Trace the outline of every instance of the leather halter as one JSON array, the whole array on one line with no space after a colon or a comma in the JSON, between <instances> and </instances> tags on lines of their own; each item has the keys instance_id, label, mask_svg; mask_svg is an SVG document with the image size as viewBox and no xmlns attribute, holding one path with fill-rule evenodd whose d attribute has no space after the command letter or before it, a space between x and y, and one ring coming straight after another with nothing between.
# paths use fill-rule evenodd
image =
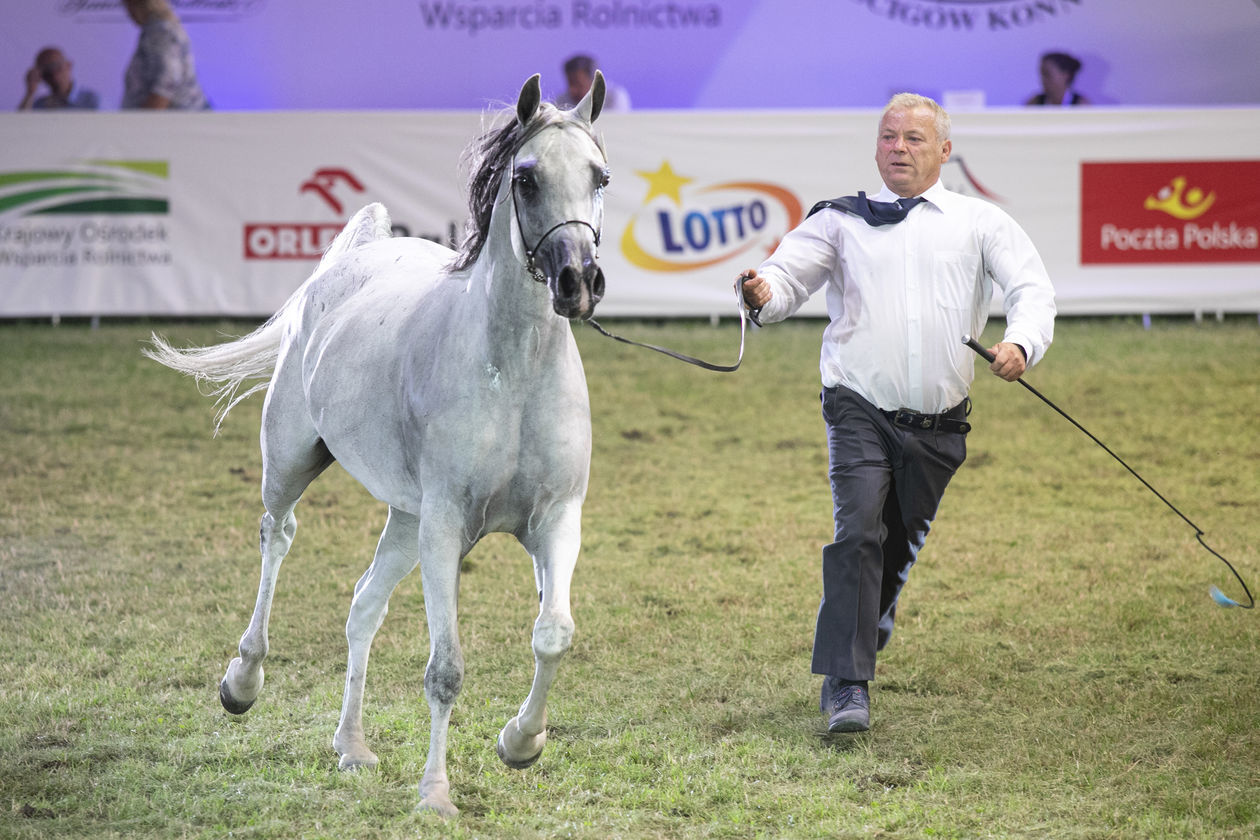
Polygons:
<instances>
[{"instance_id":1,"label":"leather halter","mask_svg":"<svg viewBox=\"0 0 1260 840\"><path fill-rule=\"evenodd\" d=\"M528 244L521 218L517 196L515 158L513 158L511 170L509 174L513 213L522 244L524 245L526 258L525 265L526 270L536 282L546 283L546 277L536 264L536 256L546 239L558 230L569 225L582 225L591 230L596 248L601 244L601 231L588 221L576 219L562 221L552 226L539 238L532 248Z\"/></svg>"}]
</instances>

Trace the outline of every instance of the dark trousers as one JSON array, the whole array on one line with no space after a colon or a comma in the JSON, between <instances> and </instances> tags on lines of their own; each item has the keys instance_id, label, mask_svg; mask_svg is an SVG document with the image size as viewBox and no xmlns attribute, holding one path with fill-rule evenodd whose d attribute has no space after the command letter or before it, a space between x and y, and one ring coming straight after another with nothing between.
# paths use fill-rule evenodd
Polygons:
<instances>
[{"instance_id":1,"label":"dark trousers","mask_svg":"<svg viewBox=\"0 0 1260 840\"><path fill-rule=\"evenodd\" d=\"M885 414L850 389L826 387L822 394L823 415L827 425L835 526L834 541L822 551L823 595L818 615L811 671L849 680L870 680L874 678L876 654L891 637L898 596L924 543L946 486L966 456L965 434L898 426ZM960 418L965 414L961 406L949 413Z\"/></svg>"}]
</instances>

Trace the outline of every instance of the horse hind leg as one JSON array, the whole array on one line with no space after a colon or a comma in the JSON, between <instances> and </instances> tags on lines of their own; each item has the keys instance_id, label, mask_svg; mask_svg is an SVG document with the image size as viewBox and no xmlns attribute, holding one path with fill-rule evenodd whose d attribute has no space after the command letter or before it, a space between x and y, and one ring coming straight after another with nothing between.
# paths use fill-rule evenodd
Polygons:
<instances>
[{"instance_id":1,"label":"horse hind leg","mask_svg":"<svg viewBox=\"0 0 1260 840\"><path fill-rule=\"evenodd\" d=\"M297 525L294 509L304 490L334 459L310 425L298 430L282 428L286 423L272 410L279 391L273 384L264 409L263 451L264 459L262 488L265 511L260 523L260 550L262 563L259 586L250 623L239 641L238 656L231 661L219 687L220 702L230 714L243 714L252 706L262 689L264 678L262 665L268 653L268 625L276 582L282 562L291 545Z\"/></svg>"},{"instance_id":2,"label":"horse hind leg","mask_svg":"<svg viewBox=\"0 0 1260 840\"><path fill-rule=\"evenodd\" d=\"M347 674L340 721L333 739L333 746L340 758L339 769L348 770L377 765L378 757L367 747L362 722L362 707L367 666L372 642L388 611L388 600L399 582L414 569L419 559L418 534L418 518L391 506L388 520L380 538L373 562L356 585L346 629L348 648Z\"/></svg>"},{"instance_id":3,"label":"horse hind leg","mask_svg":"<svg viewBox=\"0 0 1260 840\"><path fill-rule=\"evenodd\" d=\"M267 629L275 585L281 563L289 548L296 530L296 519L291 506L277 517L270 512L264 514L260 523L260 551L262 558L262 569L254 611L249 624L239 643L239 656L232 660L219 686L220 699L224 709L233 714L244 714L250 709L262 689L264 678L262 663L268 652Z\"/></svg>"},{"instance_id":4,"label":"horse hind leg","mask_svg":"<svg viewBox=\"0 0 1260 840\"><path fill-rule=\"evenodd\" d=\"M530 692L518 713L503 727L496 745L497 754L506 765L514 769L524 769L535 763L541 755L546 743L546 700L564 655L571 646L575 628L570 609L570 585L580 546L580 506L570 506L537 550L527 545L535 561L536 575L542 590L540 609L533 631L532 644L535 660L535 673Z\"/></svg>"}]
</instances>

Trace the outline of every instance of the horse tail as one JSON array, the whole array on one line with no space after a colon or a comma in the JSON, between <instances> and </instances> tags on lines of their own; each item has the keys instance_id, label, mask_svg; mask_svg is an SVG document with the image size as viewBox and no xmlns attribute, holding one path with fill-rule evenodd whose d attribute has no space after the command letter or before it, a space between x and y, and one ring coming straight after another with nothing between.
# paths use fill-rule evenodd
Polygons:
<instances>
[{"instance_id":1,"label":"horse tail","mask_svg":"<svg viewBox=\"0 0 1260 840\"><path fill-rule=\"evenodd\" d=\"M151 335L151 347L142 348L143 355L165 366L195 378L202 393L216 398L215 435L228 414L239 403L256 393L269 388L291 320L300 315L307 288L335 260L358 247L392 235L390 218L382 204L374 203L360 209L325 252L317 269L266 322L249 334L230 342L204 347L177 348L155 333ZM251 380L261 380L243 390L245 383Z\"/></svg>"},{"instance_id":2,"label":"horse tail","mask_svg":"<svg viewBox=\"0 0 1260 840\"><path fill-rule=\"evenodd\" d=\"M230 342L204 347L177 348L155 333L151 337L151 346L142 349L143 355L177 371L195 378L203 394L216 397L215 435L232 408L253 394L267 389L277 361L287 321L285 317L292 307L295 298L290 298L283 308L252 333ZM241 391L243 384L254 379L262 380Z\"/></svg>"}]
</instances>

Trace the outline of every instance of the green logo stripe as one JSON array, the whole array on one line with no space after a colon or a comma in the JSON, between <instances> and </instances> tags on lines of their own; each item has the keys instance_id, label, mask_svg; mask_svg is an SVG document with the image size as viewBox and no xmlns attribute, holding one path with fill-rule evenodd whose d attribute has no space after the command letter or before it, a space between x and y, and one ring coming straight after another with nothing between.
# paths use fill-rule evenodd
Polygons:
<instances>
[{"instance_id":1,"label":"green logo stripe","mask_svg":"<svg viewBox=\"0 0 1260 840\"><path fill-rule=\"evenodd\" d=\"M95 213L169 213L169 198L163 196L170 169L169 162L158 160L116 160L96 159L73 164L66 168L0 172L0 215L90 214Z\"/></svg>"},{"instance_id":2,"label":"green logo stripe","mask_svg":"<svg viewBox=\"0 0 1260 840\"><path fill-rule=\"evenodd\" d=\"M122 168L165 179L169 178L169 161L139 161L117 160L88 160L88 164Z\"/></svg>"},{"instance_id":3,"label":"green logo stripe","mask_svg":"<svg viewBox=\"0 0 1260 840\"><path fill-rule=\"evenodd\" d=\"M20 184L41 181L49 181L73 179L78 180L97 180L111 182L119 182L118 176L111 174L88 172L60 171L27 171L21 172L0 173L0 188Z\"/></svg>"},{"instance_id":4,"label":"green logo stripe","mask_svg":"<svg viewBox=\"0 0 1260 840\"><path fill-rule=\"evenodd\" d=\"M57 196L79 194L90 192L100 192L99 187L91 186L69 186L63 187L49 188L18 193L0 197L0 211L6 210Z\"/></svg>"},{"instance_id":5,"label":"green logo stripe","mask_svg":"<svg viewBox=\"0 0 1260 840\"><path fill-rule=\"evenodd\" d=\"M166 199L118 197L116 198L103 198L67 203L34 211L29 215L112 213L116 214L135 213L169 213L169 203Z\"/></svg>"}]
</instances>

